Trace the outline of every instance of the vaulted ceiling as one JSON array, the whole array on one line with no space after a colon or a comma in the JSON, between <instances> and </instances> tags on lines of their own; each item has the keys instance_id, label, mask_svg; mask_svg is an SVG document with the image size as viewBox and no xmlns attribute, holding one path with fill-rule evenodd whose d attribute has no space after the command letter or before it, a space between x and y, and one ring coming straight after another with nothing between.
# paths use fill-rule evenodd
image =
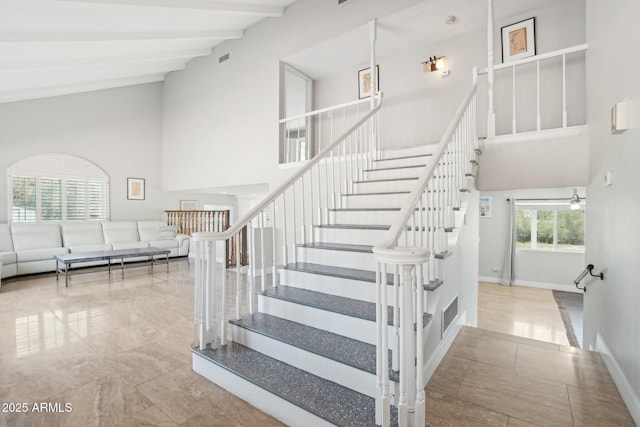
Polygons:
<instances>
[{"instance_id":1,"label":"vaulted ceiling","mask_svg":"<svg viewBox=\"0 0 640 427\"><path fill-rule=\"evenodd\" d=\"M209 55L213 47L227 40L241 38L247 28L266 18L276 18L285 14L285 8L296 0L0 0L0 103L4 103L95 90L162 81L169 72L183 69L192 58Z\"/></svg>"}]
</instances>

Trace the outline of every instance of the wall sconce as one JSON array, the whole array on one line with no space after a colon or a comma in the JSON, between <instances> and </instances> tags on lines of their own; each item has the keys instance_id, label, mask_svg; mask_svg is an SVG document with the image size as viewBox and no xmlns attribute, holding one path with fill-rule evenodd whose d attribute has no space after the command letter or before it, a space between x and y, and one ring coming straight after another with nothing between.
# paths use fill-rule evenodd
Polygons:
<instances>
[{"instance_id":1,"label":"wall sconce","mask_svg":"<svg viewBox=\"0 0 640 427\"><path fill-rule=\"evenodd\" d=\"M581 201L580 203L581 198L579 197L577 193L577 189L574 188L573 194L569 202L571 211L572 210L580 210L581 208Z\"/></svg>"},{"instance_id":2,"label":"wall sconce","mask_svg":"<svg viewBox=\"0 0 640 427\"><path fill-rule=\"evenodd\" d=\"M449 70L445 68L445 60L444 62L445 56L440 57L432 56L434 57L429 57L426 61L422 63L424 72L430 72L439 71L442 76L449 75Z\"/></svg>"}]
</instances>

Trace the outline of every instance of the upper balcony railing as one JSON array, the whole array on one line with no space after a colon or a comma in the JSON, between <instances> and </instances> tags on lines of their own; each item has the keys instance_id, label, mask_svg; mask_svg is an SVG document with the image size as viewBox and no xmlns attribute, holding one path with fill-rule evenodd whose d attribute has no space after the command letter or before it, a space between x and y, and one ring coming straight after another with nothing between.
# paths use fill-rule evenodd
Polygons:
<instances>
[{"instance_id":1,"label":"upper balcony railing","mask_svg":"<svg viewBox=\"0 0 640 427\"><path fill-rule=\"evenodd\" d=\"M571 128L568 118L569 113L573 114L573 124L586 124L584 102L576 98L584 94L583 90L574 90L573 99L568 94L570 84L580 83L584 77L584 61L580 57L587 49L587 43L511 62L495 65L491 69L486 68L479 71L479 75L487 75L489 98L487 129L487 137L493 137L510 127L510 133L515 134L525 131L534 131L539 132L546 129ZM509 96L495 97L496 85L502 91L511 92ZM535 113L535 129L527 128L527 123L531 123ZM511 103L511 118L506 110L509 102ZM568 73L568 61L572 66L572 75ZM512 76L509 89L508 85L508 75ZM499 106L493 104L497 98ZM535 93L528 89L535 87ZM496 115L499 123L496 129ZM511 122L510 126L506 125L507 120ZM547 99L541 100L545 94ZM495 71L496 77L492 76ZM542 123L546 120L547 124Z\"/></svg>"}]
</instances>

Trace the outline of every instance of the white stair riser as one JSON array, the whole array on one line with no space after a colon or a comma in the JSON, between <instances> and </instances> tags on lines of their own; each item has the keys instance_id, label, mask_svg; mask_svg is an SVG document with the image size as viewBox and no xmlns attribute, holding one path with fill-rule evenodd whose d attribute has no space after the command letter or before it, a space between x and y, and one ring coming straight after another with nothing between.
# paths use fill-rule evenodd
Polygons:
<instances>
[{"instance_id":1,"label":"white stair riser","mask_svg":"<svg viewBox=\"0 0 640 427\"><path fill-rule=\"evenodd\" d=\"M232 331L234 340L254 350L293 366L334 382L371 397L375 397L376 391L376 379L375 375L327 358L255 332L234 325Z\"/></svg>"},{"instance_id":2,"label":"white stair riser","mask_svg":"<svg viewBox=\"0 0 640 427\"><path fill-rule=\"evenodd\" d=\"M397 210L389 210L369 211L365 210L347 211L329 211L329 220L331 224L343 224L366 225L388 225L393 223L400 211L399 209Z\"/></svg>"},{"instance_id":3,"label":"white stair riser","mask_svg":"<svg viewBox=\"0 0 640 427\"><path fill-rule=\"evenodd\" d=\"M279 270L280 284L301 289L324 293L347 298L358 299L369 302L376 302L376 295L375 284L371 282L367 282L304 272L282 269Z\"/></svg>"},{"instance_id":4,"label":"white stair riser","mask_svg":"<svg viewBox=\"0 0 640 427\"><path fill-rule=\"evenodd\" d=\"M287 425L302 425L312 427L334 427L334 425L326 421L242 378L199 355L194 353L192 357L192 367L195 372L228 391L248 402L257 408L275 417Z\"/></svg>"},{"instance_id":5,"label":"white stair riser","mask_svg":"<svg viewBox=\"0 0 640 427\"><path fill-rule=\"evenodd\" d=\"M358 194L346 196L342 196L342 208L401 208L406 201L409 195L408 193L392 193L390 194L371 194L373 195Z\"/></svg>"},{"instance_id":6,"label":"white stair riser","mask_svg":"<svg viewBox=\"0 0 640 427\"><path fill-rule=\"evenodd\" d=\"M355 252L336 250L330 250L311 248L307 248L299 247L297 261L310 263L327 265L339 267L354 268L375 271L375 261L372 253Z\"/></svg>"},{"instance_id":7,"label":"white stair riser","mask_svg":"<svg viewBox=\"0 0 640 427\"><path fill-rule=\"evenodd\" d=\"M354 183L354 193L364 193L385 192L389 192L412 191L418 181L417 179L413 179L409 180L384 181L376 182L377 181L369 182Z\"/></svg>"},{"instance_id":8,"label":"white stair riser","mask_svg":"<svg viewBox=\"0 0 640 427\"><path fill-rule=\"evenodd\" d=\"M419 156L404 158L397 158L375 161L374 160L372 169L386 168L424 165L428 163L431 157L432 156Z\"/></svg>"},{"instance_id":9,"label":"white stair riser","mask_svg":"<svg viewBox=\"0 0 640 427\"><path fill-rule=\"evenodd\" d=\"M316 328L375 345L376 341L376 329L375 322L349 316L283 300L258 294L258 308L259 312L267 314ZM393 336L393 326L388 326L389 337ZM389 349L393 343L390 338Z\"/></svg>"},{"instance_id":10,"label":"white stair riser","mask_svg":"<svg viewBox=\"0 0 640 427\"><path fill-rule=\"evenodd\" d=\"M375 245L383 241L387 230L357 229L331 228L315 228L314 233L315 242L345 243L346 244Z\"/></svg>"},{"instance_id":11,"label":"white stair riser","mask_svg":"<svg viewBox=\"0 0 640 427\"><path fill-rule=\"evenodd\" d=\"M422 172L424 168L422 167L408 167L410 168L388 169L370 170L364 172L364 176L365 180L395 179L402 178L418 178Z\"/></svg>"}]
</instances>

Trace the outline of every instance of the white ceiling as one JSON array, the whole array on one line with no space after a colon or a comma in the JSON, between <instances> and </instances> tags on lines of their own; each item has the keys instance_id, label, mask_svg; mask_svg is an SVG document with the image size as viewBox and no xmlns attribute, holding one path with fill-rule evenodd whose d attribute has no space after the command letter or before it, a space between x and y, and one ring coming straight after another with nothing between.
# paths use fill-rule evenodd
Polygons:
<instances>
[{"instance_id":1,"label":"white ceiling","mask_svg":"<svg viewBox=\"0 0 640 427\"><path fill-rule=\"evenodd\" d=\"M378 19L377 29L376 54L379 58L396 55L403 50L407 51L434 45L441 41L487 27L487 2L482 0L426 0L394 14ZM319 80L346 69L369 64L369 35L367 26L362 26L349 32L328 40L292 55L283 60L312 78ZM494 16L495 26L507 18L520 15L532 10L549 6L564 0L494 0ZM445 21L448 16L455 16L456 22L449 26Z\"/></svg>"},{"instance_id":2,"label":"white ceiling","mask_svg":"<svg viewBox=\"0 0 640 427\"><path fill-rule=\"evenodd\" d=\"M102 89L162 81L169 72L183 69L191 59L210 54L212 48L226 40L241 38L247 28L263 19L282 16L286 7L296 0L7 0L0 0L0 103L4 103Z\"/></svg>"}]
</instances>

